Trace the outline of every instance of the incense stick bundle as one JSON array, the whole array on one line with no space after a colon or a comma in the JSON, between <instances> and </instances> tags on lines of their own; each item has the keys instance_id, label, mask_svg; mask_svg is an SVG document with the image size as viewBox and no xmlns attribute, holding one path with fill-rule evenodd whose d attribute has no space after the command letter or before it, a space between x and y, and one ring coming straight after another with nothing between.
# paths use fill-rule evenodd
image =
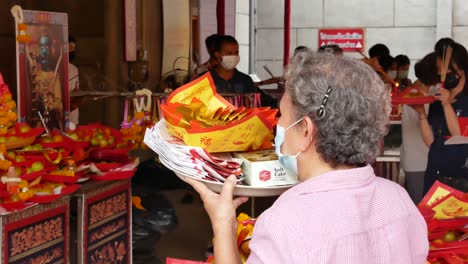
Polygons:
<instances>
[{"instance_id":1,"label":"incense stick bundle","mask_svg":"<svg viewBox=\"0 0 468 264\"><path fill-rule=\"evenodd\" d=\"M369 59L360 49L356 48L355 50L363 56L363 58L368 59Z\"/></svg>"},{"instance_id":2,"label":"incense stick bundle","mask_svg":"<svg viewBox=\"0 0 468 264\"><path fill-rule=\"evenodd\" d=\"M444 84L448 71L450 62L453 49L452 47L448 47L444 49L442 60L441 77L441 84L444 89Z\"/></svg>"}]
</instances>

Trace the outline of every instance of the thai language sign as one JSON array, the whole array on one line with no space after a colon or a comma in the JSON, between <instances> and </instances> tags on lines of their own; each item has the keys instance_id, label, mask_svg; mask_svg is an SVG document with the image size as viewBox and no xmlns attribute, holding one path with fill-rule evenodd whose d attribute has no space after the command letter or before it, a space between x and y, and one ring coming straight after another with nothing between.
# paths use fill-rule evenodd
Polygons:
<instances>
[{"instance_id":1,"label":"thai language sign","mask_svg":"<svg viewBox=\"0 0 468 264\"><path fill-rule=\"evenodd\" d=\"M318 35L318 43L319 47L327 45L333 45L333 44L337 45L344 51L349 51L353 52L358 50L363 52L364 48L364 41L365 43L364 34L364 28L334 28L332 29L320 29Z\"/></svg>"}]
</instances>

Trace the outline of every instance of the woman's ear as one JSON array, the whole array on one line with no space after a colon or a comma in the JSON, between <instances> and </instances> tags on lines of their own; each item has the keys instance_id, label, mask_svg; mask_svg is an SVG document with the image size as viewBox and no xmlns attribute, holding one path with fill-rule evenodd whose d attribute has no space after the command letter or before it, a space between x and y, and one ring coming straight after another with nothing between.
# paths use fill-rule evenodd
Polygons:
<instances>
[{"instance_id":1,"label":"woman's ear","mask_svg":"<svg viewBox=\"0 0 468 264\"><path fill-rule=\"evenodd\" d=\"M220 52L219 51L215 51L214 54L215 58L220 62L222 61L222 57Z\"/></svg>"},{"instance_id":2,"label":"woman's ear","mask_svg":"<svg viewBox=\"0 0 468 264\"><path fill-rule=\"evenodd\" d=\"M301 151L304 151L308 149L311 144L315 141L316 127L315 123L314 123L310 117L304 117L304 126L303 135L302 133L303 139L302 137L303 143L301 149Z\"/></svg>"}]
</instances>

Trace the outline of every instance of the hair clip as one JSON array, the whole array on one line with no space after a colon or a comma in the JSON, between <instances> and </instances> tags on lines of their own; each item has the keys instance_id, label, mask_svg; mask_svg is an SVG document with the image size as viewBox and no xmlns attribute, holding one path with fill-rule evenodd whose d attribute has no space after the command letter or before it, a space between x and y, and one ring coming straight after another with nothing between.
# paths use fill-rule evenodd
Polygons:
<instances>
[{"instance_id":1,"label":"hair clip","mask_svg":"<svg viewBox=\"0 0 468 264\"><path fill-rule=\"evenodd\" d=\"M321 118L325 115L325 107L327 103L332 90L331 87L327 87L329 88L327 89L324 97L318 110L317 111L317 115L320 119Z\"/></svg>"}]
</instances>

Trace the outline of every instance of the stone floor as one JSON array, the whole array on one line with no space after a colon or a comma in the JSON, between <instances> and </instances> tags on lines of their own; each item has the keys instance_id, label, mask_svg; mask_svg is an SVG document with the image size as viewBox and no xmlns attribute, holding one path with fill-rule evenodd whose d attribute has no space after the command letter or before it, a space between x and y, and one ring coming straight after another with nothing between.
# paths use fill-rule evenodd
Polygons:
<instances>
[{"instance_id":1,"label":"stone floor","mask_svg":"<svg viewBox=\"0 0 468 264\"><path fill-rule=\"evenodd\" d=\"M178 216L179 224L175 230L167 234L163 235L155 246L159 256L163 260L167 257L195 260L203 260L204 258L205 252L210 243L212 236L211 226L209 220L202 203L197 196L195 197L194 202L189 204L180 203L185 193L184 189L180 191L172 191L164 193L169 199L175 208Z\"/></svg>"},{"instance_id":2,"label":"stone floor","mask_svg":"<svg viewBox=\"0 0 468 264\"><path fill-rule=\"evenodd\" d=\"M167 257L191 260L205 260L206 251L212 240L212 229L207 215L200 199L196 195L193 203L187 204L182 203L181 201L186 192L185 190L166 191L164 194L171 202L176 209L179 221L178 227L170 233L162 235L160 238L156 237L135 245L134 250L134 263L156 263L155 254L164 264ZM274 202L275 198L256 198L255 203L255 214L258 215L267 208ZM252 214L250 201L242 207L237 211ZM143 249L149 246L153 247L153 252Z\"/></svg>"}]
</instances>

